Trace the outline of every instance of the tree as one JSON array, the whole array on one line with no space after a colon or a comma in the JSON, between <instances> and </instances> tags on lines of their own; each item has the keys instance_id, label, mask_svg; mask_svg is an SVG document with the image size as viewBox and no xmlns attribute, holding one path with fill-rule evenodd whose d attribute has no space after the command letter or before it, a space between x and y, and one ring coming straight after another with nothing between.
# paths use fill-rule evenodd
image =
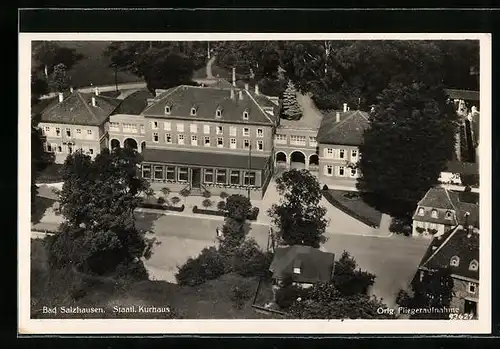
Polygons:
<instances>
[{"instance_id":1,"label":"tree","mask_svg":"<svg viewBox=\"0 0 500 349\"><path fill-rule=\"evenodd\" d=\"M210 199L207 198L203 200L202 203L203 207L207 208L207 209L212 206L213 203L212 202Z\"/></svg>"},{"instance_id":2,"label":"tree","mask_svg":"<svg viewBox=\"0 0 500 349\"><path fill-rule=\"evenodd\" d=\"M351 296L355 294L368 294L369 287L374 285L375 275L361 270L352 256L346 251L344 251L340 259L335 262L333 283L336 289L344 296Z\"/></svg>"},{"instance_id":3,"label":"tree","mask_svg":"<svg viewBox=\"0 0 500 349\"><path fill-rule=\"evenodd\" d=\"M441 87L429 87L419 82L410 85L392 84L380 94L378 104L370 116L370 127L364 133L364 142L360 147L361 158L358 165L361 171L357 186L367 200L377 198L376 206L381 210L397 217L405 216L410 213L429 188L437 184L441 172L452 155L454 148L454 137L457 127L457 115Z\"/></svg>"},{"instance_id":4,"label":"tree","mask_svg":"<svg viewBox=\"0 0 500 349\"><path fill-rule=\"evenodd\" d=\"M278 230L277 234L281 243L288 245L294 245L296 244L310 246L318 248L321 243L325 241L324 233L328 222L325 217L326 209L319 205L321 198L321 191L320 186L316 178L309 171L292 169L284 172L276 181L276 186L279 194L282 199L279 204L273 204L268 213Z\"/></svg>"},{"instance_id":5,"label":"tree","mask_svg":"<svg viewBox=\"0 0 500 349\"><path fill-rule=\"evenodd\" d=\"M148 200L150 200L154 199L155 195L155 193L153 189L151 188L147 188L144 192L144 194Z\"/></svg>"},{"instance_id":6,"label":"tree","mask_svg":"<svg viewBox=\"0 0 500 349\"><path fill-rule=\"evenodd\" d=\"M195 286L203 283L208 280L213 280L229 272L230 272L230 263L227 257L223 254L219 253L215 247L211 247L207 248L204 248L196 258L190 258L182 267L178 268L178 272L175 276L179 285Z\"/></svg>"},{"instance_id":7,"label":"tree","mask_svg":"<svg viewBox=\"0 0 500 349\"><path fill-rule=\"evenodd\" d=\"M179 193L182 197L184 197L185 202L187 198L191 193L191 191L187 188L182 189Z\"/></svg>"},{"instance_id":8,"label":"tree","mask_svg":"<svg viewBox=\"0 0 500 349\"><path fill-rule=\"evenodd\" d=\"M409 309L419 309L440 308L449 307L453 296L454 282L449 268L442 268L435 271L425 273L421 281L415 281L412 286L412 294L410 295L405 291L401 290L396 301L401 307L405 307ZM448 319L448 313L419 313L411 315L412 318L421 319Z\"/></svg>"},{"instance_id":9,"label":"tree","mask_svg":"<svg viewBox=\"0 0 500 349\"><path fill-rule=\"evenodd\" d=\"M81 54L76 52L76 49L61 46L61 45L53 41L34 41L32 44L32 51L33 65L35 72L40 72L44 75L46 80L48 80L55 66L61 63L65 65L68 70L72 68L77 62L85 57Z\"/></svg>"},{"instance_id":10,"label":"tree","mask_svg":"<svg viewBox=\"0 0 500 349\"><path fill-rule=\"evenodd\" d=\"M252 206L250 201L247 197L240 194L233 194L226 199L226 206L227 216L239 222L243 223L247 218L250 212Z\"/></svg>"},{"instance_id":11,"label":"tree","mask_svg":"<svg viewBox=\"0 0 500 349\"><path fill-rule=\"evenodd\" d=\"M161 190L162 193L164 194L165 198L169 196L167 195L169 195L171 191L170 188L166 187L163 187Z\"/></svg>"},{"instance_id":12,"label":"tree","mask_svg":"<svg viewBox=\"0 0 500 349\"><path fill-rule=\"evenodd\" d=\"M270 272L269 269L272 259L272 255L263 252L259 247L257 243L253 238L249 238L241 243L239 247L235 252L232 259L232 267L233 271L244 277L258 276L261 277L269 277Z\"/></svg>"},{"instance_id":13,"label":"tree","mask_svg":"<svg viewBox=\"0 0 500 349\"><path fill-rule=\"evenodd\" d=\"M105 51L106 56L110 57L111 61L111 65L116 67L121 70L128 71L145 79L148 89L153 92L157 89L164 89L183 84L195 84L192 80L192 76L195 70L205 65L206 44L202 42L112 42Z\"/></svg>"},{"instance_id":14,"label":"tree","mask_svg":"<svg viewBox=\"0 0 500 349\"><path fill-rule=\"evenodd\" d=\"M217 209L220 211L225 211L226 207L226 202L222 200L220 201L219 201L217 205Z\"/></svg>"},{"instance_id":15,"label":"tree","mask_svg":"<svg viewBox=\"0 0 500 349\"><path fill-rule=\"evenodd\" d=\"M376 296L369 296L365 294L356 294L349 296L344 296L337 290L333 284L325 283L317 283L300 296L299 300L295 300L287 311L293 318L310 319L384 319L393 318L393 316L388 314L381 314L376 310L388 308Z\"/></svg>"},{"instance_id":16,"label":"tree","mask_svg":"<svg viewBox=\"0 0 500 349\"><path fill-rule=\"evenodd\" d=\"M49 247L49 262L51 266L62 268L70 266L86 273L105 275L128 272L132 277L147 278L147 273L141 260L150 242L143 233L135 228L134 210L140 202L140 195L147 187L147 182L138 176L136 167L141 161L136 151L125 149L118 149L111 153L106 148L93 160L81 151L68 155L62 170L64 183L59 198L60 210L66 221L61 226L59 234L55 235Z\"/></svg>"},{"instance_id":17,"label":"tree","mask_svg":"<svg viewBox=\"0 0 500 349\"><path fill-rule=\"evenodd\" d=\"M297 95L296 97L297 92L293 84L290 80L284 93L283 98L283 117L290 120L297 120L301 118L302 112L300 107L297 101Z\"/></svg>"},{"instance_id":18,"label":"tree","mask_svg":"<svg viewBox=\"0 0 500 349\"><path fill-rule=\"evenodd\" d=\"M69 78L67 74L67 69L65 65L61 63L56 65L53 69L53 71L51 79L51 85L56 92L63 92L69 89Z\"/></svg>"},{"instance_id":19,"label":"tree","mask_svg":"<svg viewBox=\"0 0 500 349\"><path fill-rule=\"evenodd\" d=\"M235 250L242 244L245 239L246 233L245 226L244 222L236 220L230 217L226 217L224 224L222 228L222 235L219 239L220 245L220 250L224 253L229 254L233 254Z\"/></svg>"},{"instance_id":20,"label":"tree","mask_svg":"<svg viewBox=\"0 0 500 349\"><path fill-rule=\"evenodd\" d=\"M176 196L172 198L171 201L174 206L176 205L181 201L179 197Z\"/></svg>"}]
</instances>

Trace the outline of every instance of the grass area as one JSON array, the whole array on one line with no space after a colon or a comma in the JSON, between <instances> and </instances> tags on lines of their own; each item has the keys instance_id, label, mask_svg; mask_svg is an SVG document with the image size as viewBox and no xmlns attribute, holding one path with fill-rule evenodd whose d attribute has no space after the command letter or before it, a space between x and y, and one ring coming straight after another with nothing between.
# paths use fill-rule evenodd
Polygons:
<instances>
[{"instance_id":1,"label":"grass area","mask_svg":"<svg viewBox=\"0 0 500 349\"><path fill-rule=\"evenodd\" d=\"M323 191L323 195L327 201L345 213L372 227L378 227L380 224L382 213L366 203L360 196L359 193L355 192L329 189Z\"/></svg>"},{"instance_id":2,"label":"grass area","mask_svg":"<svg viewBox=\"0 0 500 349\"><path fill-rule=\"evenodd\" d=\"M31 310L32 318L170 318L174 317L200 319L272 318L279 316L254 311L251 305L258 283L257 278L246 278L233 274L229 274L195 287L180 286L175 284L162 281L152 281L148 280L130 282L111 278L86 276L72 271L50 271L47 265L47 257L43 240L32 240L31 247ZM50 307L100 307L105 310L105 314L66 314L58 312L57 316L50 314L44 314L41 310L43 306ZM141 306L170 307L174 313L113 313L113 306L126 307ZM241 308L235 306L230 291L233 286L242 284L253 285L251 292L252 297L245 301Z\"/></svg>"},{"instance_id":3,"label":"grass area","mask_svg":"<svg viewBox=\"0 0 500 349\"><path fill-rule=\"evenodd\" d=\"M62 170L63 164L59 164L53 163L49 164L38 172L36 180L39 183L48 182L46 183L53 182L61 182L62 180L62 176L60 173L61 168Z\"/></svg>"},{"instance_id":4,"label":"grass area","mask_svg":"<svg viewBox=\"0 0 500 349\"><path fill-rule=\"evenodd\" d=\"M47 209L53 206L56 201L52 199L44 197L38 196L36 198L35 206L35 210L36 211L31 214L31 222L34 224L39 223L43 217Z\"/></svg>"},{"instance_id":5,"label":"grass area","mask_svg":"<svg viewBox=\"0 0 500 349\"><path fill-rule=\"evenodd\" d=\"M78 88L90 86L92 84L97 86L106 85L113 85L115 82L115 73L113 68L109 67L110 59L102 54L110 42L106 41L61 41L57 43L64 47L72 48L84 56L82 60L78 61L68 72L70 76L73 87ZM142 82L143 79L127 72L123 72L117 71L117 84L135 82Z\"/></svg>"}]
</instances>

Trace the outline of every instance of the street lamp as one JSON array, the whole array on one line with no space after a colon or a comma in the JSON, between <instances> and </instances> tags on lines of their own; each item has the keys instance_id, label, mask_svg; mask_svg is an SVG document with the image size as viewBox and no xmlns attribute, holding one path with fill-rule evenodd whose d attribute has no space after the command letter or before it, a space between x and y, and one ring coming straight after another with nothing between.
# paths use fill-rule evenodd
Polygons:
<instances>
[{"instance_id":1,"label":"street lamp","mask_svg":"<svg viewBox=\"0 0 500 349\"><path fill-rule=\"evenodd\" d=\"M249 148L249 153L248 166L248 170L247 179L248 177L247 192L248 198L250 201L250 181L251 163L251 154L252 146L250 143Z\"/></svg>"}]
</instances>

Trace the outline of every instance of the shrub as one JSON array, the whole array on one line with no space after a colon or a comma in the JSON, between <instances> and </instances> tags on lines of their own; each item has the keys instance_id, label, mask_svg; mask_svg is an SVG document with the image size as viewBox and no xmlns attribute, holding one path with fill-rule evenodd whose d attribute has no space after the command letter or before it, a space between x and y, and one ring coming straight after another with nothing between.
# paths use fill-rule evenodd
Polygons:
<instances>
[{"instance_id":1,"label":"shrub","mask_svg":"<svg viewBox=\"0 0 500 349\"><path fill-rule=\"evenodd\" d=\"M161 192L165 195L163 196L168 197L168 195L169 195L171 191L170 188L166 187L163 187L161 190Z\"/></svg>"},{"instance_id":2,"label":"shrub","mask_svg":"<svg viewBox=\"0 0 500 349\"><path fill-rule=\"evenodd\" d=\"M422 234L425 230L425 228L421 227L416 227L416 231L420 234Z\"/></svg>"},{"instance_id":3,"label":"shrub","mask_svg":"<svg viewBox=\"0 0 500 349\"><path fill-rule=\"evenodd\" d=\"M157 202L157 203L162 205L165 204L166 201L164 197L158 197Z\"/></svg>"},{"instance_id":4,"label":"shrub","mask_svg":"<svg viewBox=\"0 0 500 349\"><path fill-rule=\"evenodd\" d=\"M231 271L231 268L226 257L218 251L217 251L215 247L208 247L210 248L205 248L201 251L200 255L195 258L190 258L182 267L178 268L178 272L176 275L176 279L179 285L195 286L203 283L209 280L217 279L219 277Z\"/></svg>"},{"instance_id":5,"label":"shrub","mask_svg":"<svg viewBox=\"0 0 500 349\"><path fill-rule=\"evenodd\" d=\"M219 195L222 200L225 200L229 195L225 192L221 192Z\"/></svg>"},{"instance_id":6,"label":"shrub","mask_svg":"<svg viewBox=\"0 0 500 349\"><path fill-rule=\"evenodd\" d=\"M176 196L172 198L171 201L174 206L176 205L181 201L179 197Z\"/></svg>"},{"instance_id":7,"label":"shrub","mask_svg":"<svg viewBox=\"0 0 500 349\"><path fill-rule=\"evenodd\" d=\"M327 191L329 190L328 186L326 184L324 185L323 186L322 190Z\"/></svg>"},{"instance_id":8,"label":"shrub","mask_svg":"<svg viewBox=\"0 0 500 349\"><path fill-rule=\"evenodd\" d=\"M210 198L212 195L210 191L206 190L202 193L202 196L205 198Z\"/></svg>"},{"instance_id":9,"label":"shrub","mask_svg":"<svg viewBox=\"0 0 500 349\"><path fill-rule=\"evenodd\" d=\"M433 229L429 228L428 230L429 234L434 235L439 231L437 229Z\"/></svg>"},{"instance_id":10,"label":"shrub","mask_svg":"<svg viewBox=\"0 0 500 349\"><path fill-rule=\"evenodd\" d=\"M194 206L193 207L193 213L201 214L205 214L219 216L224 216L227 214L223 211L212 210L206 209L199 209L196 205Z\"/></svg>"},{"instance_id":11,"label":"shrub","mask_svg":"<svg viewBox=\"0 0 500 349\"><path fill-rule=\"evenodd\" d=\"M254 239L250 238L242 243L242 244L235 252L232 261L233 270L240 275L244 277L256 276L263 277L268 277L270 273L269 269L272 259L272 255L268 253L264 253L258 246L258 245Z\"/></svg>"},{"instance_id":12,"label":"shrub","mask_svg":"<svg viewBox=\"0 0 500 349\"><path fill-rule=\"evenodd\" d=\"M221 211L224 211L226 207L226 205L225 201L219 201L217 205L217 209Z\"/></svg>"},{"instance_id":13,"label":"shrub","mask_svg":"<svg viewBox=\"0 0 500 349\"><path fill-rule=\"evenodd\" d=\"M212 202L211 200L207 198L208 199L203 200L202 205L206 208L208 208L212 206Z\"/></svg>"},{"instance_id":14,"label":"shrub","mask_svg":"<svg viewBox=\"0 0 500 349\"><path fill-rule=\"evenodd\" d=\"M411 219L407 218L398 218L394 217L391 221L391 223L389 229L390 232L398 234L403 234L407 236L411 235L412 228L412 224Z\"/></svg>"},{"instance_id":15,"label":"shrub","mask_svg":"<svg viewBox=\"0 0 500 349\"><path fill-rule=\"evenodd\" d=\"M226 209L229 217L236 220L240 221L244 221L248 216L250 212L252 206L250 201L247 197L240 194L235 194L228 197L226 201Z\"/></svg>"},{"instance_id":16,"label":"shrub","mask_svg":"<svg viewBox=\"0 0 500 349\"><path fill-rule=\"evenodd\" d=\"M259 212L259 208L257 207L253 207L251 210L249 216L248 214L248 219L251 220L256 220L258 216Z\"/></svg>"},{"instance_id":17,"label":"shrub","mask_svg":"<svg viewBox=\"0 0 500 349\"><path fill-rule=\"evenodd\" d=\"M296 300L304 294L304 290L298 287L291 284L289 284L282 287L276 291L275 296L275 301L278 306L282 309L286 309L290 307Z\"/></svg>"},{"instance_id":18,"label":"shrub","mask_svg":"<svg viewBox=\"0 0 500 349\"><path fill-rule=\"evenodd\" d=\"M237 284L232 286L230 290L230 298L237 309L242 309L245 304L246 301L251 298L252 294L252 289L251 285L247 280L247 282L243 281L241 281Z\"/></svg>"}]
</instances>

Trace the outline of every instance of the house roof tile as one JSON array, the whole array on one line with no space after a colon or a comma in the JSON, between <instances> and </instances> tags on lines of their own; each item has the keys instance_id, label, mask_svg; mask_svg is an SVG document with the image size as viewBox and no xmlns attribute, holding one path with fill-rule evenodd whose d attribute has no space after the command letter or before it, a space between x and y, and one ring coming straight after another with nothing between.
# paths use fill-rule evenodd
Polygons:
<instances>
[{"instance_id":1,"label":"house roof tile","mask_svg":"<svg viewBox=\"0 0 500 349\"><path fill-rule=\"evenodd\" d=\"M306 283L327 282L331 281L334 264L334 253L324 252L310 246L294 245L292 246L277 248L272 262L270 268L274 278L282 279L287 276L292 276L293 281ZM300 265L301 273L297 274L292 273L295 266Z\"/></svg>"},{"instance_id":2,"label":"house roof tile","mask_svg":"<svg viewBox=\"0 0 500 349\"><path fill-rule=\"evenodd\" d=\"M263 110L264 107L276 106L270 101L264 102L265 97L256 95L244 89L234 89L234 97L231 99L231 88L220 88L189 86L182 85L165 91L156 97L151 105L146 108L142 113L146 117L157 117L191 119L210 121L218 121L247 124L264 124L273 125L275 121L273 116ZM220 107L224 110L220 117L216 117L216 110ZM191 108L197 105L197 110L196 115L191 116ZM171 110L169 115L165 115L165 106L171 106ZM243 114L245 110L249 113L248 120L243 120ZM242 99L238 98L241 92Z\"/></svg>"},{"instance_id":3,"label":"house roof tile","mask_svg":"<svg viewBox=\"0 0 500 349\"><path fill-rule=\"evenodd\" d=\"M97 96L92 93L82 93L75 91L60 102L57 100L41 112L41 122L47 122L69 124L98 126L102 125L113 111L118 107L121 102L120 100L100 95ZM96 106L92 106L92 97L95 97L96 102Z\"/></svg>"},{"instance_id":4,"label":"house roof tile","mask_svg":"<svg viewBox=\"0 0 500 349\"><path fill-rule=\"evenodd\" d=\"M476 270L470 270L469 267L472 261L479 262L479 233L462 229L458 227L440 236L433 239L422 260L420 267L431 270L436 270L442 268L450 267L452 274L477 280L479 280L479 268ZM450 266L450 259L455 256L459 257L459 262L458 266Z\"/></svg>"},{"instance_id":5,"label":"house roof tile","mask_svg":"<svg viewBox=\"0 0 500 349\"><path fill-rule=\"evenodd\" d=\"M369 126L368 113L359 110L346 112L340 111L332 111L325 114L318 131L317 140L319 143L332 144L353 145L358 146L363 143L363 133ZM339 113L340 119L337 123L336 119L336 114Z\"/></svg>"}]
</instances>

